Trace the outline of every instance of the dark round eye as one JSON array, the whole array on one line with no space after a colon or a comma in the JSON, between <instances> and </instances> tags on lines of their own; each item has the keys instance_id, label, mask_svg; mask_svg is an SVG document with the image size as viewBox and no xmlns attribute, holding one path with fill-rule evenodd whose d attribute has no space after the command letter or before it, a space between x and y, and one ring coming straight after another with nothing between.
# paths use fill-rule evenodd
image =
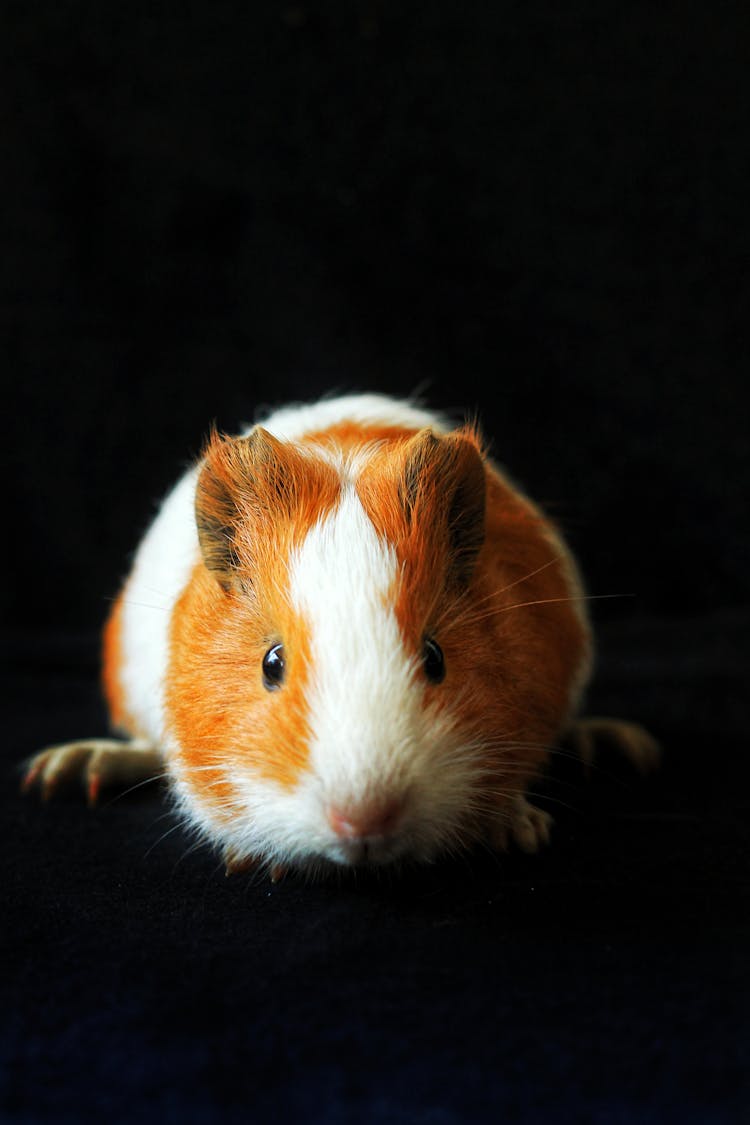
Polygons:
<instances>
[{"instance_id":1,"label":"dark round eye","mask_svg":"<svg viewBox=\"0 0 750 1125\"><path fill-rule=\"evenodd\" d=\"M438 644L431 637L425 637L423 644L422 657L424 670L427 677L432 683L439 683L445 678L445 664L443 652Z\"/></svg>"},{"instance_id":2,"label":"dark round eye","mask_svg":"<svg viewBox=\"0 0 750 1125\"><path fill-rule=\"evenodd\" d=\"M271 647L266 653L262 661L263 679L263 686L270 691L277 690L283 682L285 671L285 665L283 645L279 643Z\"/></svg>"}]
</instances>

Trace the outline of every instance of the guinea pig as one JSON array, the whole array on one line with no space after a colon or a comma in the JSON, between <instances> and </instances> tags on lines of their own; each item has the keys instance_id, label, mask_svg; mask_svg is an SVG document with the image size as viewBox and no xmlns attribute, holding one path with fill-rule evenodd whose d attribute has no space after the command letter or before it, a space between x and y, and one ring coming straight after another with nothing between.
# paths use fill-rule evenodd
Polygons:
<instances>
[{"instance_id":1,"label":"guinea pig","mask_svg":"<svg viewBox=\"0 0 750 1125\"><path fill-rule=\"evenodd\" d=\"M549 838L550 816L527 800L527 791L561 737L573 735L586 755L599 733L615 738L638 765L650 765L658 751L655 741L637 724L576 719L592 665L591 630L579 571L559 531L490 458L475 424L452 429L447 421L411 402L365 393L279 409L236 438L212 433L201 457L169 493L141 543L103 632L103 686L113 726L124 739L89 739L41 751L29 763L23 786L40 785L45 796L66 780L82 778L92 804L104 785L130 786L165 773L186 823L223 852L227 873L265 864L274 880L286 869L428 861L482 841L500 850L514 844L531 853Z\"/></svg>"}]
</instances>

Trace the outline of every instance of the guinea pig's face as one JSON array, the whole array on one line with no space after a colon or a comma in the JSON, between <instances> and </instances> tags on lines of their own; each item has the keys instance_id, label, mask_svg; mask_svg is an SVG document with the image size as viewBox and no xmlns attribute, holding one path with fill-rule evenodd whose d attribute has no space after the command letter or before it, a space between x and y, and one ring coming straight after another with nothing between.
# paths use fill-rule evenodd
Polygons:
<instances>
[{"instance_id":1,"label":"guinea pig's face","mask_svg":"<svg viewBox=\"0 0 750 1125\"><path fill-rule=\"evenodd\" d=\"M484 511L484 470L479 452L469 438L437 438L428 432L345 465L322 452L300 451L256 430L249 439L213 443L198 485L197 516L203 558L175 614L167 700L175 743L171 759L182 799L212 840L221 840L233 856L305 865L324 860L346 865L429 858L464 843L474 833L487 764L486 749L476 732L473 672L481 660L478 642L456 624L481 543Z\"/></svg>"}]
</instances>

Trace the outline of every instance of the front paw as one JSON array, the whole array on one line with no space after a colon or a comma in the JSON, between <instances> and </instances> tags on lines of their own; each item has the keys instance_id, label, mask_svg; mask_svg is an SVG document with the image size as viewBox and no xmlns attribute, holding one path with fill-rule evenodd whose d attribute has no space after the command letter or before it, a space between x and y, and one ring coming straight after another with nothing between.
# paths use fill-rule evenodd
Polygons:
<instances>
[{"instance_id":1,"label":"front paw","mask_svg":"<svg viewBox=\"0 0 750 1125\"><path fill-rule=\"evenodd\" d=\"M573 722L566 737L578 754L585 767L590 767L593 763L600 745L612 747L626 757L639 772L645 774L658 767L661 757L661 748L659 744L647 730L637 723L611 718L592 717L579 719Z\"/></svg>"},{"instance_id":2,"label":"front paw","mask_svg":"<svg viewBox=\"0 0 750 1125\"><path fill-rule=\"evenodd\" d=\"M111 739L87 739L50 747L34 755L28 764L22 782L22 791L27 791L38 785L41 790L42 799L47 800L58 790L77 782L85 787L89 804L95 806L102 788L113 787L124 789L164 776L164 767L159 752L149 744L141 740L123 741Z\"/></svg>"},{"instance_id":3,"label":"front paw","mask_svg":"<svg viewBox=\"0 0 750 1125\"><path fill-rule=\"evenodd\" d=\"M549 843L551 829L554 822L550 814L529 803L525 797L516 797L507 808L498 813L498 818L491 828L490 837L492 845L498 850L507 851L513 843L526 854L535 854L545 845Z\"/></svg>"}]
</instances>

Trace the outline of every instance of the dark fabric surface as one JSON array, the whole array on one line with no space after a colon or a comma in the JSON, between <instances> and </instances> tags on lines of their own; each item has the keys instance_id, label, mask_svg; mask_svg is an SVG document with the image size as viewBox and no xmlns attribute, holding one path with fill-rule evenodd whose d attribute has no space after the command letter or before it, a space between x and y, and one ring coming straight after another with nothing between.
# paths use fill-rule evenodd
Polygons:
<instances>
[{"instance_id":1,"label":"dark fabric surface","mask_svg":"<svg viewBox=\"0 0 750 1125\"><path fill-rule=\"evenodd\" d=\"M747 18L743 5L475 5L183 3L158 13L152 5L44 1L3 5L0 41L6 157L0 182L5 476L3 523L2 971L0 1117L10 1122L401 1122L740 1123L750 1117L748 662L750 607L747 444L750 272ZM582 562L599 633L599 661L588 710L643 721L664 743L664 767L646 781L606 754L587 777L576 761L557 755L539 799L557 820L551 847L538 857L473 855L419 872L314 885L232 878L176 824L162 793L141 791L89 811L75 793L45 805L18 794L19 762L38 747L107 730L97 683L97 631L157 500L200 446L213 419L230 431L268 405L341 389L405 393L421 386L431 407L479 413L495 454L562 523Z\"/></svg>"},{"instance_id":2,"label":"dark fabric surface","mask_svg":"<svg viewBox=\"0 0 750 1125\"><path fill-rule=\"evenodd\" d=\"M742 1122L748 1111L748 952L750 937L750 813L744 684L747 623L718 618L604 632L600 677L592 701L618 714L637 709L664 741L665 761L659 774L644 782L619 760L602 755L588 780L574 761L559 759L540 795L557 820L552 846L540 856L470 857L397 878L363 878L311 886L291 877L277 886L244 876L226 880L217 857L193 846L158 794L125 797L88 812L74 795L45 806L16 796L16 777L6 770L2 816L10 834L4 852L7 945L3 1023L4 1119L15 1121L175 1121L466 1122L499 1120L583 1122ZM7 742L16 756L54 739L103 729L90 644L70 636L26 642L6 706Z\"/></svg>"}]
</instances>

